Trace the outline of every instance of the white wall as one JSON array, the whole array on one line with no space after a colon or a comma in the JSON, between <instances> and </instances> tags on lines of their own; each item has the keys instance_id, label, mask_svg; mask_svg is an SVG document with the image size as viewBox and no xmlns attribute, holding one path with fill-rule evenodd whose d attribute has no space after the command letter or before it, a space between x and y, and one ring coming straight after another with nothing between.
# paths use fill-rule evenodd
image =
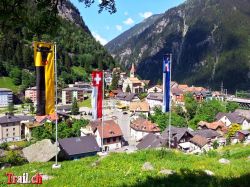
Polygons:
<instances>
[{"instance_id":1,"label":"white wall","mask_svg":"<svg viewBox=\"0 0 250 187\"><path fill-rule=\"evenodd\" d=\"M250 123L248 123L245 119L242 124L242 130L249 130L250 128Z\"/></svg>"}]
</instances>

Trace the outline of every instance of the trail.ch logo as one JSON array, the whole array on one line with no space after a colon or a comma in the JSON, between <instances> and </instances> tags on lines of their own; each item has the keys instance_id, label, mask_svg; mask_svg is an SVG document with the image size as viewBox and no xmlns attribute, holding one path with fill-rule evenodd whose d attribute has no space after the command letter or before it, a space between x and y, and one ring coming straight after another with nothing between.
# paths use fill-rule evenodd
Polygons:
<instances>
[{"instance_id":1,"label":"trail.ch logo","mask_svg":"<svg viewBox=\"0 0 250 187\"><path fill-rule=\"evenodd\" d=\"M23 175L19 176L13 174L15 173L6 173L7 179L8 177L7 184L42 184L42 175L38 173L31 177L30 178L28 173L23 173Z\"/></svg>"}]
</instances>

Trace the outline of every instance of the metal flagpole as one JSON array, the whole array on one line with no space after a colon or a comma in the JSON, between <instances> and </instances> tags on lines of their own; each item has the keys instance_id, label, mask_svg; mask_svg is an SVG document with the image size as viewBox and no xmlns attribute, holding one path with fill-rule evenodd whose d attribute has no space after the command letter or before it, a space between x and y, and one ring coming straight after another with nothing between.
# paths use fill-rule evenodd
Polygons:
<instances>
[{"instance_id":1,"label":"metal flagpole","mask_svg":"<svg viewBox=\"0 0 250 187\"><path fill-rule=\"evenodd\" d=\"M169 68L170 78L169 82L170 86L169 90L170 88L169 93L170 94L169 101L169 148L171 148L171 77L172 63L172 54L170 54L170 64Z\"/></svg>"},{"instance_id":2,"label":"metal flagpole","mask_svg":"<svg viewBox=\"0 0 250 187\"><path fill-rule=\"evenodd\" d=\"M102 135L101 142L102 148L102 152L104 152L103 141L103 133L104 119L104 107L103 109L104 103L104 72L102 69L102 75L103 73L102 80L102 90L103 88L102 93L103 94L102 101Z\"/></svg>"},{"instance_id":3,"label":"metal flagpole","mask_svg":"<svg viewBox=\"0 0 250 187\"><path fill-rule=\"evenodd\" d=\"M58 165L58 153L57 155L58 147L58 122L57 107L57 98L58 100L57 85L58 87L57 83L58 79L57 81L57 56L56 45L56 41L54 44L54 62L55 78L55 90L56 88L55 93L55 106L56 122L56 150L57 148L55 158L55 164L51 167L56 168L60 168L60 165Z\"/></svg>"}]
</instances>

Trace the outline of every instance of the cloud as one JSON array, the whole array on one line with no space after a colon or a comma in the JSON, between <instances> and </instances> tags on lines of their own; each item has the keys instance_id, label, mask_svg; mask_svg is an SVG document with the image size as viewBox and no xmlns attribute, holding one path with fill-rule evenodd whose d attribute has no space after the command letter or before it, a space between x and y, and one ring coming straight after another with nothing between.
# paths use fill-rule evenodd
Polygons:
<instances>
[{"instance_id":1,"label":"cloud","mask_svg":"<svg viewBox=\"0 0 250 187\"><path fill-rule=\"evenodd\" d=\"M123 13L125 14L123 15L128 16L128 12L127 11Z\"/></svg>"},{"instance_id":2,"label":"cloud","mask_svg":"<svg viewBox=\"0 0 250 187\"><path fill-rule=\"evenodd\" d=\"M134 22L135 21L131 18L129 18L123 22L125 25L132 25Z\"/></svg>"},{"instance_id":3,"label":"cloud","mask_svg":"<svg viewBox=\"0 0 250 187\"><path fill-rule=\"evenodd\" d=\"M94 32L92 34L94 38L98 41L103 45L107 44L108 41L104 38L103 38L98 34Z\"/></svg>"},{"instance_id":4,"label":"cloud","mask_svg":"<svg viewBox=\"0 0 250 187\"><path fill-rule=\"evenodd\" d=\"M116 29L119 31L122 31L122 26L120 25L116 25Z\"/></svg>"},{"instance_id":5,"label":"cloud","mask_svg":"<svg viewBox=\"0 0 250 187\"><path fill-rule=\"evenodd\" d=\"M148 11L149 12L139 13L139 15L145 19L153 15L153 13Z\"/></svg>"}]
</instances>

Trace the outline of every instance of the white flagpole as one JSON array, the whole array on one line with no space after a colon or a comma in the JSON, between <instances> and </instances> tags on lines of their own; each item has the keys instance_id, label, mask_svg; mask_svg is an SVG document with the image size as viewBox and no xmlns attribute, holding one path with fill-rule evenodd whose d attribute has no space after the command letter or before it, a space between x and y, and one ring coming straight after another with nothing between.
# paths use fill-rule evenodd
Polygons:
<instances>
[{"instance_id":1,"label":"white flagpole","mask_svg":"<svg viewBox=\"0 0 250 187\"><path fill-rule=\"evenodd\" d=\"M104 72L102 69L102 75L103 73L102 80L102 90L103 88L102 93L103 95L102 100L102 135L101 142L102 148L102 152L104 152L103 139L103 133L104 119L104 110L103 105L104 107Z\"/></svg>"},{"instance_id":2,"label":"white flagpole","mask_svg":"<svg viewBox=\"0 0 250 187\"><path fill-rule=\"evenodd\" d=\"M56 122L56 151L55 160L55 164L53 164L52 168L60 168L61 166L62 165L58 165L58 152L57 154L58 149L59 145L58 147L58 121L57 117L58 119L57 110L57 101L58 97L57 88L58 85L57 84L58 79L57 78L57 56L56 45L56 41L54 44L54 63L55 79L55 106Z\"/></svg>"},{"instance_id":3,"label":"white flagpole","mask_svg":"<svg viewBox=\"0 0 250 187\"><path fill-rule=\"evenodd\" d=\"M170 72L169 71L170 75L170 80L169 81L170 87L169 88L170 90L169 91L170 95L169 100L169 148L171 148L171 101L172 103L171 98L171 77L172 63L172 54L170 54L170 64L169 68Z\"/></svg>"}]
</instances>

